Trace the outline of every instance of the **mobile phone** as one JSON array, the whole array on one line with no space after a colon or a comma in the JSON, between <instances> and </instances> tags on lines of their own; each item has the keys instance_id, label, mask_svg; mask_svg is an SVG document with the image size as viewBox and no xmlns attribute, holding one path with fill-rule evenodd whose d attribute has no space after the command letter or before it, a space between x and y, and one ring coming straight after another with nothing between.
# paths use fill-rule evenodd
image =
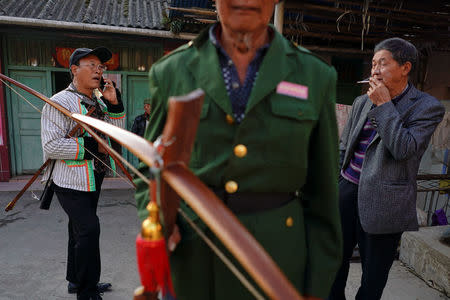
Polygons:
<instances>
[{"instance_id":1,"label":"mobile phone","mask_svg":"<svg viewBox=\"0 0 450 300\"><path fill-rule=\"evenodd\" d=\"M103 76L102 76L100 80L100 88L99 86L100 91L103 91L105 87L105 82Z\"/></svg>"}]
</instances>

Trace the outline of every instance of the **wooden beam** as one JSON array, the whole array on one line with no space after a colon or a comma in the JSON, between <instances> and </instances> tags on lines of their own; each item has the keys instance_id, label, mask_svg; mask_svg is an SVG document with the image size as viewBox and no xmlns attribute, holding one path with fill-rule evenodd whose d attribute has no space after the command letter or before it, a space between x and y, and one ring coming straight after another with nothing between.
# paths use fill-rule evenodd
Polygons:
<instances>
[{"instance_id":1,"label":"wooden beam","mask_svg":"<svg viewBox=\"0 0 450 300\"><path fill-rule=\"evenodd\" d=\"M373 55L373 50L362 50L354 48L343 48L335 47L337 48L329 47L324 47L312 45L300 45L311 51L318 52L329 52L334 53L355 54L360 54L366 56Z\"/></svg>"},{"instance_id":2,"label":"wooden beam","mask_svg":"<svg viewBox=\"0 0 450 300\"><path fill-rule=\"evenodd\" d=\"M313 32L307 32L300 30L292 29L288 29L284 28L284 35L289 37L289 35L314 38L326 40L340 41L347 42L361 42L361 37L356 35L351 35L333 34ZM429 43L430 41L434 41L439 44L448 41L445 36L431 36L425 35L423 36L411 36L407 37L403 36L404 39L411 42L417 46L424 43ZM364 44L375 44L383 40L389 38L396 36L391 34L387 34L383 36L364 36Z\"/></svg>"},{"instance_id":3,"label":"wooden beam","mask_svg":"<svg viewBox=\"0 0 450 300\"><path fill-rule=\"evenodd\" d=\"M436 29L430 30L420 29L412 27L400 27L396 25L392 24L389 27L389 31L386 31L386 26L370 24L369 35L374 34L381 34L387 32L393 34L397 34L402 35L405 33L419 34L422 35L437 34L442 33ZM310 30L307 31L326 31L338 33L337 28L337 23L328 23L302 22L302 24L306 25ZM349 24L345 22L341 24L340 23L341 33L351 32L352 33L360 33L362 29L362 25L359 23L355 23ZM284 24L287 28L290 25L297 25L296 21L292 20L285 20ZM348 31L347 29L349 25L354 30Z\"/></svg>"},{"instance_id":4,"label":"wooden beam","mask_svg":"<svg viewBox=\"0 0 450 300\"><path fill-rule=\"evenodd\" d=\"M370 8L381 9L385 10L389 12L396 12L409 15L412 14L417 15L423 17L434 17L438 18L447 19L450 17L447 13L447 15L438 14L436 13L426 12L422 10L421 11L417 11L403 8L399 9L396 8L383 5L375 4L370 4ZM338 4L350 5L362 7L363 3L362 1L355 2L353 1L343 1L339 0ZM336 3L336 0L323 0L321 1L332 3ZM422 7L426 8L428 7L424 6Z\"/></svg>"},{"instance_id":5,"label":"wooden beam","mask_svg":"<svg viewBox=\"0 0 450 300\"><path fill-rule=\"evenodd\" d=\"M217 22L216 20L208 19L195 18L195 20L196 20L202 23L208 24L212 24Z\"/></svg>"},{"instance_id":6,"label":"wooden beam","mask_svg":"<svg viewBox=\"0 0 450 300\"><path fill-rule=\"evenodd\" d=\"M199 18L207 20L211 20L215 21L218 19L214 18L213 18L205 16L193 14L184 14L183 17L188 18Z\"/></svg>"},{"instance_id":7,"label":"wooden beam","mask_svg":"<svg viewBox=\"0 0 450 300\"><path fill-rule=\"evenodd\" d=\"M361 37L356 35L352 36L343 34L333 34L325 33L309 32L297 29L284 28L284 34L287 35L295 35L311 37L332 40L338 40L354 42L359 42L361 41ZM364 41L370 43L376 43L388 37L371 37L370 37L364 36Z\"/></svg>"},{"instance_id":8,"label":"wooden beam","mask_svg":"<svg viewBox=\"0 0 450 300\"><path fill-rule=\"evenodd\" d=\"M350 12L350 13L358 15L362 15L364 12L356 10L339 8L328 6L317 5L311 4L307 4L299 2L291 2L288 8L298 10L315 11L313 10L320 11L324 11L337 14L342 14L346 12ZM418 23L427 25L438 26L448 26L448 22L444 22L438 21L431 19L425 20L415 19L405 16L400 16L377 12L369 11L369 15L372 16L379 17L387 19L394 19L403 21L409 23ZM305 15L309 15L306 12Z\"/></svg>"},{"instance_id":9,"label":"wooden beam","mask_svg":"<svg viewBox=\"0 0 450 300\"><path fill-rule=\"evenodd\" d=\"M169 10L184 12L195 14L208 16L212 16L216 17L217 14L216 11L208 9L198 8L186 8L172 7L168 7Z\"/></svg>"}]
</instances>

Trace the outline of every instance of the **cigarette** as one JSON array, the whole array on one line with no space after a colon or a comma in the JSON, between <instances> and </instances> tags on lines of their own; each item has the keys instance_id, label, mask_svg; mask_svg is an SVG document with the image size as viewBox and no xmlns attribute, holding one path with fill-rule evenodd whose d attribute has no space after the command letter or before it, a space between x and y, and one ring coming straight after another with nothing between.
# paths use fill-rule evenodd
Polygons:
<instances>
[{"instance_id":1,"label":"cigarette","mask_svg":"<svg viewBox=\"0 0 450 300\"><path fill-rule=\"evenodd\" d=\"M358 84L362 84L369 83L369 80L367 79L363 79L365 80L357 81Z\"/></svg>"}]
</instances>

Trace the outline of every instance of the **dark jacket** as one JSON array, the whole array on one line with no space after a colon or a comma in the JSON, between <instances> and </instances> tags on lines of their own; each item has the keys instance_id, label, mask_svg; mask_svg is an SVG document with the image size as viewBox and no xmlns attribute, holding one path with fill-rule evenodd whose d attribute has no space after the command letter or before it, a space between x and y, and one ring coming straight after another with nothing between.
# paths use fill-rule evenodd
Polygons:
<instances>
[{"instance_id":1,"label":"dark jacket","mask_svg":"<svg viewBox=\"0 0 450 300\"><path fill-rule=\"evenodd\" d=\"M145 132L146 126L146 122L148 119L148 115L144 113L144 114L137 116L134 121L131 131L136 134L142 137L143 137Z\"/></svg>"},{"instance_id":2,"label":"dark jacket","mask_svg":"<svg viewBox=\"0 0 450 300\"><path fill-rule=\"evenodd\" d=\"M354 102L349 119L341 136L340 151L345 153L341 169L347 169L358 142L358 138L362 128L368 117L376 130L376 134L367 148L361 171L358 194L358 206L361 225L366 232L373 234L381 234L394 233L418 229L416 210L416 196L417 192L416 177L421 159L429 143L432 134L443 117L445 110L436 98L418 90L413 85L408 92L395 104L389 102L371 109L372 103L367 95L359 96Z\"/></svg>"}]
</instances>

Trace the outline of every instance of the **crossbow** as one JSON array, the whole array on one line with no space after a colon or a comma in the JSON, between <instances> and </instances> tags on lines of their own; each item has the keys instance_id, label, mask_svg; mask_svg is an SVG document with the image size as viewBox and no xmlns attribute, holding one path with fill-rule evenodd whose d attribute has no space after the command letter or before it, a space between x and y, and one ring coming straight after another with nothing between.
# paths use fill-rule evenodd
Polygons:
<instances>
[{"instance_id":1,"label":"crossbow","mask_svg":"<svg viewBox=\"0 0 450 300\"><path fill-rule=\"evenodd\" d=\"M204 96L204 92L198 89L185 96L169 97L169 108L167 120L159 141L154 144L131 132L94 118L69 111L63 107L53 102L47 97L35 91L0 73L0 78L22 88L47 103L78 123L87 132L96 139L101 146L108 149L108 153L115 156L125 162L123 158L102 139L95 132L92 128L107 135L127 149L148 166L159 169L161 181L158 187L160 195L160 206L162 218L164 222L164 235L166 239L172 232L179 209L179 198L183 199L212 231L266 294L270 299L303 299L265 250L216 195L188 168L188 164L195 137ZM150 290L144 283L144 289L140 290L140 295L135 295L135 299L150 299L150 295L154 295L155 290ZM155 180L147 180L154 188L149 188L150 192L155 192Z\"/></svg>"}]
</instances>

